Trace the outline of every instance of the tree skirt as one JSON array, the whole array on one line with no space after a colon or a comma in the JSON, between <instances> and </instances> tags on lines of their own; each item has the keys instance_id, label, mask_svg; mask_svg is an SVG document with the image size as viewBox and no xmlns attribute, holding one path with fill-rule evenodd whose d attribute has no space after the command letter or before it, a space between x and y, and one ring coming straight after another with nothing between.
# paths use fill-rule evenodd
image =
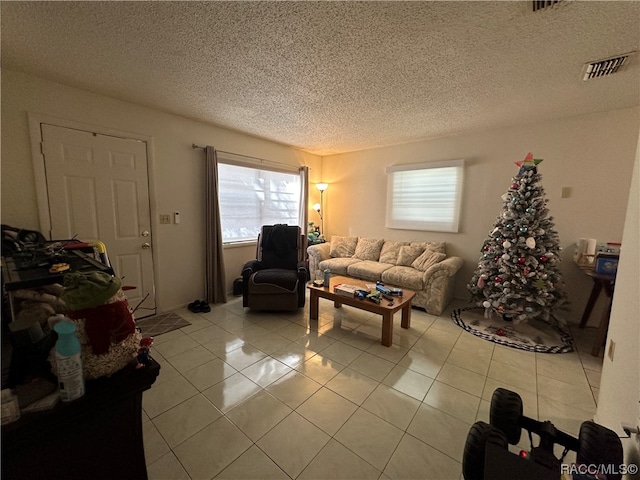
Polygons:
<instances>
[{"instance_id":1,"label":"tree skirt","mask_svg":"<svg viewBox=\"0 0 640 480\"><path fill-rule=\"evenodd\" d=\"M189 326L190 322L173 312L172 312L162 314L137 320L136 321L136 325L145 337L150 336L155 337L182 327Z\"/></svg>"},{"instance_id":2,"label":"tree skirt","mask_svg":"<svg viewBox=\"0 0 640 480\"><path fill-rule=\"evenodd\" d=\"M465 330L483 339L514 348L529 351L543 353L564 353L573 351L573 341L571 335L559 327L553 326L541 320L534 319L516 324L504 320L495 312L491 318L485 318L483 308L472 307L463 309L457 309L452 312L452 318L455 323Z\"/></svg>"}]
</instances>

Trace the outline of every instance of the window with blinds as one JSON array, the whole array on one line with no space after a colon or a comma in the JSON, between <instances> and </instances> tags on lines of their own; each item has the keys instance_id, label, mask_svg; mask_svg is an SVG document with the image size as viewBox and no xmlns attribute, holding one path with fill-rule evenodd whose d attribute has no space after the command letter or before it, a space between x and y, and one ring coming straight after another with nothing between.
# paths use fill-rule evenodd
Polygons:
<instances>
[{"instance_id":1,"label":"window with blinds","mask_svg":"<svg viewBox=\"0 0 640 480\"><path fill-rule=\"evenodd\" d=\"M464 173L464 160L453 160L455 161L389 166L386 170L388 176L387 190L386 228L397 229L451 232L458 232Z\"/></svg>"},{"instance_id":2,"label":"window with blinds","mask_svg":"<svg viewBox=\"0 0 640 480\"><path fill-rule=\"evenodd\" d=\"M301 182L299 173L292 173L224 163L222 159L218 165L218 175L219 195L222 235L225 244L255 241L260 233L261 226L281 223L298 226L300 208Z\"/></svg>"}]
</instances>

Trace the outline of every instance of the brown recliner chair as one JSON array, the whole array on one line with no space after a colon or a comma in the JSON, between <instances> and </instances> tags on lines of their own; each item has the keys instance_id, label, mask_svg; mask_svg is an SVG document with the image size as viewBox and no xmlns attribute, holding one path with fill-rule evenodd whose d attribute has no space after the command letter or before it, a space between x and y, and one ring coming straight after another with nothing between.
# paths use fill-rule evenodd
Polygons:
<instances>
[{"instance_id":1,"label":"brown recliner chair","mask_svg":"<svg viewBox=\"0 0 640 480\"><path fill-rule=\"evenodd\" d=\"M256 310L295 310L305 305L306 282L308 277L306 261L306 236L301 234L300 227L281 224L263 226L258 238L257 253L257 259L247 262L242 269L243 287L243 306Z\"/></svg>"}]
</instances>

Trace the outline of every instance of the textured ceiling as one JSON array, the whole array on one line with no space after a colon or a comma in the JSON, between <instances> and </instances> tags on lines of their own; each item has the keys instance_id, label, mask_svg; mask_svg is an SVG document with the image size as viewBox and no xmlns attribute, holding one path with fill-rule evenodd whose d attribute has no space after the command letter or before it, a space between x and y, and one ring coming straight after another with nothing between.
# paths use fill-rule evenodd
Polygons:
<instances>
[{"instance_id":1,"label":"textured ceiling","mask_svg":"<svg viewBox=\"0 0 640 480\"><path fill-rule=\"evenodd\" d=\"M98 93L266 138L322 155L403 143L429 138L638 105L640 101L640 70L636 55L631 66L613 76L585 82L581 79L584 63L639 49L640 27L640 2L564 2L549 11L531 12L531 2L1 2L2 67L36 75Z\"/></svg>"}]
</instances>

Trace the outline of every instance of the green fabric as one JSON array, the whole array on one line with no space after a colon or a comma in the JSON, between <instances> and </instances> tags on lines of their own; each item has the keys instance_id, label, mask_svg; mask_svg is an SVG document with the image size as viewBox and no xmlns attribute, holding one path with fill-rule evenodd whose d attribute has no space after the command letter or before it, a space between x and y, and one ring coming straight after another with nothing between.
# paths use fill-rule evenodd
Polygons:
<instances>
[{"instance_id":1,"label":"green fabric","mask_svg":"<svg viewBox=\"0 0 640 480\"><path fill-rule=\"evenodd\" d=\"M71 310L78 310L95 307L107 303L108 300L116 294L121 287L122 283L120 279L102 272L93 272L91 273L71 273L64 275L64 291L62 298Z\"/></svg>"}]
</instances>

